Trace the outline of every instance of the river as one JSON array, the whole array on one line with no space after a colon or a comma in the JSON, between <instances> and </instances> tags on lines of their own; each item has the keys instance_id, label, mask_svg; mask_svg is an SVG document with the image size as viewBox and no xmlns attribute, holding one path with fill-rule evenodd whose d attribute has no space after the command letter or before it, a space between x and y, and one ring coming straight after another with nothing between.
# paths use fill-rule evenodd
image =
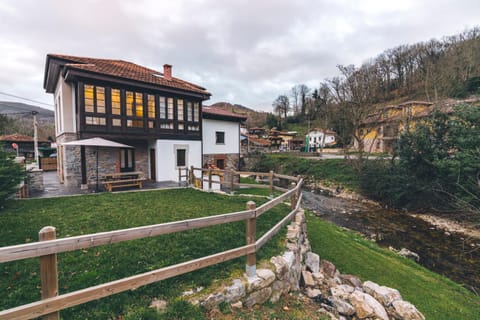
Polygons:
<instances>
[{"instance_id":1,"label":"river","mask_svg":"<svg viewBox=\"0 0 480 320\"><path fill-rule=\"evenodd\" d=\"M363 234L366 238L374 240L382 247L392 247L396 249L406 248L420 255L420 264L437 273L441 274L462 285L475 293L480 294L480 239L453 232L447 232L421 219L417 218L406 212L385 209L380 207L366 204L359 201L332 197L308 191L303 191L303 207L312 211L320 218Z\"/></svg>"}]
</instances>

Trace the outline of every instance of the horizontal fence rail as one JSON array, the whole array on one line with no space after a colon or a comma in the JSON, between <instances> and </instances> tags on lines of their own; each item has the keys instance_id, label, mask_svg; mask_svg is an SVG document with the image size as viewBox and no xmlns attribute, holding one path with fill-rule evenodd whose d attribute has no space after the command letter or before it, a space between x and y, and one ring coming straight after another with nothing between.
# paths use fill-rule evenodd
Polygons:
<instances>
[{"instance_id":1,"label":"horizontal fence rail","mask_svg":"<svg viewBox=\"0 0 480 320\"><path fill-rule=\"evenodd\" d=\"M130 240L134 240L166 234L213 226L216 225L245 220L254 216L255 212L250 210L207 217L172 222L160 224L106 232L58 239L45 242L38 242L0 248L0 263L24 259L37 257L45 255L65 252L94 247L108 244L112 244Z\"/></svg>"},{"instance_id":2,"label":"horizontal fence rail","mask_svg":"<svg viewBox=\"0 0 480 320\"><path fill-rule=\"evenodd\" d=\"M301 187L304 181L298 177L291 177L277 174L277 178L293 181L291 190L272 185L274 173L239 172L224 170L200 169L192 167L186 175L190 182L195 178L195 171L207 172L211 176L213 171L226 175L230 174L232 180L228 184L233 188L233 174L245 174L268 177L271 185L235 184L239 186L260 187L269 188L286 192L256 208L255 203L251 202L247 203L247 210L225 214L132 228L65 238L55 239L55 227L46 227L42 229L53 233L50 238L37 242L0 248L0 263L40 257L40 261L47 259L54 261L54 265L41 274L42 286L52 286L52 288L42 288L42 292L53 292L42 296L42 300L6 310L0 311L0 320L15 319L30 319L44 316L49 319L60 319L57 311L122 292L216 264L244 256L247 257L247 273L250 277L255 275L256 253L262 247L290 221L300 209L301 203ZM217 253L204 257L106 283L64 294L58 296L57 284L50 284L44 279L57 279L56 254L71 251L150 237L224 224L247 220L246 239L247 245ZM256 219L270 209L284 202L290 197L291 212L286 216L259 239L255 240Z\"/></svg>"}]
</instances>

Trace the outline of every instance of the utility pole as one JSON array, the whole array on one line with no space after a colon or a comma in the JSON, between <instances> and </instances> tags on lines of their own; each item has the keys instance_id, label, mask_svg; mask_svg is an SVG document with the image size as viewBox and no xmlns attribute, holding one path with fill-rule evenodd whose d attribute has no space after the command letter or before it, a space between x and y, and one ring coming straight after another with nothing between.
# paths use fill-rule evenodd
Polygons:
<instances>
[{"instance_id":1,"label":"utility pole","mask_svg":"<svg viewBox=\"0 0 480 320\"><path fill-rule=\"evenodd\" d=\"M39 168L39 161L38 142L38 132L36 115L39 113L35 111L30 112L33 116L34 135L34 156L37 168Z\"/></svg>"}]
</instances>

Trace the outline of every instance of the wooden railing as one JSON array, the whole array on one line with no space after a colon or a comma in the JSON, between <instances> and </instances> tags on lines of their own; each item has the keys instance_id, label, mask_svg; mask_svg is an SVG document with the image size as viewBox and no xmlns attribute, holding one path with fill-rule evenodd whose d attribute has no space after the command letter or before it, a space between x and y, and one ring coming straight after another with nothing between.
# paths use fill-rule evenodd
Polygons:
<instances>
[{"instance_id":1,"label":"wooden railing","mask_svg":"<svg viewBox=\"0 0 480 320\"><path fill-rule=\"evenodd\" d=\"M18 245L0 248L0 263L38 257L40 261L40 272L42 295L42 300L2 311L0 311L0 320L13 319L30 319L43 316L43 319L59 319L59 310L64 309L122 292L209 266L240 257L246 256L246 271L249 277L255 276L256 270L256 252L288 223L295 215L300 208L302 179L294 177L282 176L292 181L290 190L258 207L250 200L245 211L236 212L206 217L99 233L56 239L56 232L54 227L44 227L39 233L39 242ZM132 240L195 229L239 221L246 220L246 245L204 257L121 279L72 292L66 294L58 295L57 253L65 252L89 248ZM283 202L290 197L291 209L290 213L268 231L259 239L255 239L256 219L270 209ZM273 177L272 173L251 173L255 175L266 175Z\"/></svg>"},{"instance_id":2,"label":"wooden railing","mask_svg":"<svg viewBox=\"0 0 480 320\"><path fill-rule=\"evenodd\" d=\"M294 177L286 175L277 174L272 171L268 172L253 172L229 170L217 169L207 168L209 169L201 168L196 168L191 166L188 174L188 183L193 186L197 186L196 181L201 181L199 188L203 189L204 182L208 183L208 190L212 192L212 184L220 184L232 193L237 189L244 187L259 188L268 188L270 191L270 197L273 197L273 190L285 192L289 189L274 185L274 179L282 179L295 182L299 181L301 177ZM254 184L240 183L240 176L253 176L268 179L266 184ZM219 176L221 177L220 181L215 181L211 178L214 176ZM238 182L234 181L238 180Z\"/></svg>"}]
</instances>

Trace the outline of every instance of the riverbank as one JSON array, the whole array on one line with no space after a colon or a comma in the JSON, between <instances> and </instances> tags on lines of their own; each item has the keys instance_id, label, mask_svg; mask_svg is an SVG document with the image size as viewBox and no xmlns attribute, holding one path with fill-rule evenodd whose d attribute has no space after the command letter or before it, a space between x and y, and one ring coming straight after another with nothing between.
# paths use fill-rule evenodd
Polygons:
<instances>
[{"instance_id":1,"label":"riverbank","mask_svg":"<svg viewBox=\"0 0 480 320\"><path fill-rule=\"evenodd\" d=\"M442 230L448 233L457 233L465 235L467 237L475 238L480 240L480 226L476 223L472 222L468 220L460 222L444 217L437 216L432 214L408 213L411 216L429 223L433 226ZM362 203L381 208L383 206L379 203L369 199L354 191L342 188L338 186L332 187L331 184L326 184L317 181L308 185L309 189L315 192L329 196L349 200L358 201Z\"/></svg>"},{"instance_id":2,"label":"riverbank","mask_svg":"<svg viewBox=\"0 0 480 320\"><path fill-rule=\"evenodd\" d=\"M427 214L412 214L410 215L416 218L421 219L429 223L438 228L443 230L448 233L459 233L464 235L468 237L475 238L480 240L480 230L477 225L474 225L470 223L461 223L454 221L454 220Z\"/></svg>"},{"instance_id":3,"label":"riverbank","mask_svg":"<svg viewBox=\"0 0 480 320\"><path fill-rule=\"evenodd\" d=\"M454 282L427 269L407 259L400 257L386 249L382 249L375 244L353 233L339 228L330 223L316 217L313 213L308 213L307 217L309 238L313 251L318 253L322 259L330 260L344 273L354 274L363 279L370 279L379 284L397 288L401 292L404 299L412 303L425 315L426 319L444 320L457 319L476 319L480 313L480 298Z\"/></svg>"}]
</instances>

